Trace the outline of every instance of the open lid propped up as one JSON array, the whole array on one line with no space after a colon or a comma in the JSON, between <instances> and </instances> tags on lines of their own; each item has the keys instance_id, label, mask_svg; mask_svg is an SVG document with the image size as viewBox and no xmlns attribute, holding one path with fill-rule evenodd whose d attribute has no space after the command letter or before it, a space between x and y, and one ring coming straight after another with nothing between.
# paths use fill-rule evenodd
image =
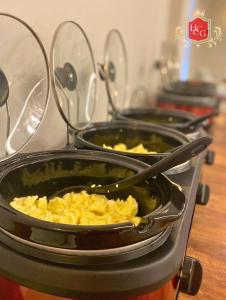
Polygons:
<instances>
[{"instance_id":1,"label":"open lid propped up","mask_svg":"<svg viewBox=\"0 0 226 300\"><path fill-rule=\"evenodd\" d=\"M96 94L96 73L94 59L91 47L87 37L82 28L76 23L72 21L66 21L59 25L54 35L51 48L50 60L51 78L55 99L59 110L65 122L74 130L78 130L86 128L91 122L95 106Z\"/></svg>"},{"instance_id":2,"label":"open lid propped up","mask_svg":"<svg viewBox=\"0 0 226 300\"><path fill-rule=\"evenodd\" d=\"M104 53L103 76L105 81L108 97L113 113L117 113L121 109L123 108L126 100L126 94L128 74L128 70L127 57L126 50L122 35L117 29L112 29L108 34L106 39Z\"/></svg>"},{"instance_id":3,"label":"open lid propped up","mask_svg":"<svg viewBox=\"0 0 226 300\"><path fill-rule=\"evenodd\" d=\"M35 134L42 120L47 106L49 91L49 77L48 60L41 41L31 27L23 21L16 17L8 14L0 13L0 30L1 34L0 45L0 117L1 121L0 134L0 161L7 159L23 149L30 140Z\"/></svg>"}]
</instances>

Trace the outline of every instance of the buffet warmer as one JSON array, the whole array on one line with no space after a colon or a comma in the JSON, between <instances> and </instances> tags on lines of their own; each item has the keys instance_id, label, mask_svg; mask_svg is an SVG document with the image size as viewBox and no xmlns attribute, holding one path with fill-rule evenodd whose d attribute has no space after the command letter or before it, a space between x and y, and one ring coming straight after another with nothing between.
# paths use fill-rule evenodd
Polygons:
<instances>
[{"instance_id":1,"label":"buffet warmer","mask_svg":"<svg viewBox=\"0 0 226 300\"><path fill-rule=\"evenodd\" d=\"M3 123L0 134L0 252L0 299L6 300L109 299L132 300L175 300L180 291L195 295L198 291L201 283L202 271L201 265L196 259L186 256L186 248L198 193L201 167L205 156L205 152L189 161L189 167L181 173L168 176L161 174L110 197L125 199L131 194L138 200L138 215L143 221L137 226L129 221L115 224L101 225L73 225L44 221L19 212L9 205L12 198L32 195L47 196L50 202L52 196L60 190L75 184L92 185L103 185L116 182L140 172L149 166L144 161L109 151L75 149L70 147L60 150L30 153L23 153L24 148L36 133L43 119L48 102L50 75L46 53L40 40L32 28L21 19L1 12L0 17L0 30L8 34L1 37L2 50L1 77L0 112ZM52 54L55 59L51 60L51 77L59 107L68 126L69 133L74 128L77 134L91 125L91 118L94 108L96 77L89 44L81 27L73 22L64 22L57 30L53 41ZM173 149L190 140L182 134L172 129L163 134L162 127L151 127L147 129L165 137ZM68 51L61 51L62 45L59 40L71 42L73 47L64 46ZM74 34L81 41L75 45ZM146 130L146 126L139 128L142 132ZM75 108L70 110L70 104ZM106 126L112 126L110 121Z\"/></svg>"}]
</instances>

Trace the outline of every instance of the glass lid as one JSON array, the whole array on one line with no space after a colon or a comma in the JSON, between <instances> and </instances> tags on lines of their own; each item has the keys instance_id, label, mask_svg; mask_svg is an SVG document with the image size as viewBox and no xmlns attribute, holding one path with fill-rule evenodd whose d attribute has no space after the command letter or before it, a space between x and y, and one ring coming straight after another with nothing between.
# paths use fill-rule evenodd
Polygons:
<instances>
[{"instance_id":1,"label":"glass lid","mask_svg":"<svg viewBox=\"0 0 226 300\"><path fill-rule=\"evenodd\" d=\"M113 111L117 112L117 111L124 107L126 100L126 92L128 75L127 64L127 57L125 45L121 34L118 30L114 29L108 33L105 44L104 55L104 67L103 65L105 84L106 82L106 88L109 100L112 107Z\"/></svg>"},{"instance_id":2,"label":"glass lid","mask_svg":"<svg viewBox=\"0 0 226 300\"><path fill-rule=\"evenodd\" d=\"M94 111L96 98L96 73L94 59L92 50L86 34L80 26L72 21L67 21L60 24L55 32L51 47L50 64L53 90L58 108L65 122L74 130L78 130L86 128L91 122Z\"/></svg>"},{"instance_id":3,"label":"glass lid","mask_svg":"<svg viewBox=\"0 0 226 300\"><path fill-rule=\"evenodd\" d=\"M138 86L133 90L132 95L130 99L129 106L130 108L134 108L147 107L148 103L148 92L145 86Z\"/></svg>"},{"instance_id":4,"label":"glass lid","mask_svg":"<svg viewBox=\"0 0 226 300\"><path fill-rule=\"evenodd\" d=\"M0 161L7 159L23 149L36 132L42 120L47 106L49 93L49 73L47 56L40 40L31 27L18 18L8 14L0 13L0 29L1 33L0 46L0 118L1 122L0 133Z\"/></svg>"}]
</instances>

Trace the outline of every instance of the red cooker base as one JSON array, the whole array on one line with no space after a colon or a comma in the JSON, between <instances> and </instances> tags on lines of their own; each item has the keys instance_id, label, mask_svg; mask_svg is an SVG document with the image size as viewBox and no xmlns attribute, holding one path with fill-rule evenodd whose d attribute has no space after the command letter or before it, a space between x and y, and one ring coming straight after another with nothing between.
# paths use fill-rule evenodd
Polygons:
<instances>
[{"instance_id":1,"label":"red cooker base","mask_svg":"<svg viewBox=\"0 0 226 300\"><path fill-rule=\"evenodd\" d=\"M211 107L198 107L186 105L180 105L172 103L158 103L157 106L163 109L174 110L179 110L186 111L194 114L200 116L204 115L213 111L215 109Z\"/></svg>"},{"instance_id":2,"label":"red cooker base","mask_svg":"<svg viewBox=\"0 0 226 300\"><path fill-rule=\"evenodd\" d=\"M3 278L0 278L0 299L3 300L79 300L79 298L67 298L50 295L33 290L19 285L13 282ZM173 280L167 283L161 288L148 294L138 296L124 297L117 297L116 300L175 300L177 295L177 291L178 281L176 276ZM100 297L100 300L107 300L106 297ZM112 299L114 298L109 298Z\"/></svg>"}]
</instances>

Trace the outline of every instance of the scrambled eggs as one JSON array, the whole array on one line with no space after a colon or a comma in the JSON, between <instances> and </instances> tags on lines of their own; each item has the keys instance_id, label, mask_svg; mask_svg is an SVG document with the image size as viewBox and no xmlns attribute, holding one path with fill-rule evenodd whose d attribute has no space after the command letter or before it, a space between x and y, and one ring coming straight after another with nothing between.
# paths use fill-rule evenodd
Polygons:
<instances>
[{"instance_id":1,"label":"scrambled eggs","mask_svg":"<svg viewBox=\"0 0 226 300\"><path fill-rule=\"evenodd\" d=\"M89 194L85 191L83 191L79 193L72 192L65 194L62 198L58 197L53 198L48 201L47 197L30 196L15 198L9 203L13 208L23 213L32 217L46 221L74 225L101 225L119 223L127 221L131 221L137 226L140 222L141 218L137 216L138 210L138 205L136 200L131 195L125 201L120 199L114 200L109 200L105 195Z\"/></svg>"},{"instance_id":2,"label":"scrambled eggs","mask_svg":"<svg viewBox=\"0 0 226 300\"><path fill-rule=\"evenodd\" d=\"M126 145L124 143L120 143L113 146L114 147L108 146L104 144L103 145L104 148L118 151L134 153L143 154L155 154L158 152L152 151L150 151L146 149L143 145L144 144L140 144L130 149L128 149Z\"/></svg>"}]
</instances>

